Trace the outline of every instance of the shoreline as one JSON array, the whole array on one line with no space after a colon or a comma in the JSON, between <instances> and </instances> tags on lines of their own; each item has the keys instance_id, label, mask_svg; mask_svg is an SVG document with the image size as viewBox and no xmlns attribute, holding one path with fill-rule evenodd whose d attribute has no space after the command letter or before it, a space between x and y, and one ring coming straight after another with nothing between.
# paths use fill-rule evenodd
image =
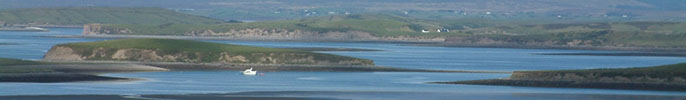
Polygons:
<instances>
[{"instance_id":1,"label":"shoreline","mask_svg":"<svg viewBox=\"0 0 686 100\"><path fill-rule=\"evenodd\" d=\"M686 53L680 52L657 52L633 52L631 53L532 53L535 55L560 55L579 56L647 56L666 57L686 57Z\"/></svg>"},{"instance_id":2,"label":"shoreline","mask_svg":"<svg viewBox=\"0 0 686 100\"><path fill-rule=\"evenodd\" d=\"M661 48L639 47L611 47L589 46L579 46L575 47L567 46L538 46L516 45L487 45L459 44L437 43L422 44L418 44L414 43L416 44L410 44L408 45L415 46L421 46L442 47L459 47L480 48L501 48L522 49L541 49L562 50L581 50L602 51L633 51L642 52L663 53L686 53L686 48Z\"/></svg>"},{"instance_id":3,"label":"shoreline","mask_svg":"<svg viewBox=\"0 0 686 100\"><path fill-rule=\"evenodd\" d=\"M488 79L484 80L476 80L462 81L440 82L427 82L433 84L456 84L475 85L479 85L502 86L515 86L534 87L538 87L561 88L583 88L604 89L612 89L635 90L647 90L670 91L686 91L686 85L672 84L647 83L634 83L612 82L588 82L566 81L546 81L524 80L500 79Z\"/></svg>"}]
</instances>

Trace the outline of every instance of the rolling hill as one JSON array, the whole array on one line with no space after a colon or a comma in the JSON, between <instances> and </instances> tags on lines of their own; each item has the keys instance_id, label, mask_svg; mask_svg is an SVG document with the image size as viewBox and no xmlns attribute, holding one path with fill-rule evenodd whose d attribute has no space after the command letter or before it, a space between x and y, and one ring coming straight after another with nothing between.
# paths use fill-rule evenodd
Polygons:
<instances>
[{"instance_id":1,"label":"rolling hill","mask_svg":"<svg viewBox=\"0 0 686 100\"><path fill-rule=\"evenodd\" d=\"M164 24L168 23L191 24L212 24L223 23L223 21L210 18L180 13L171 10L159 8L129 8L107 7L62 7L60 8L35 8L13 9L6 9L0 10L0 22L3 22L7 24L27 24L50 25L80 25L93 23L114 24Z\"/></svg>"}]
</instances>

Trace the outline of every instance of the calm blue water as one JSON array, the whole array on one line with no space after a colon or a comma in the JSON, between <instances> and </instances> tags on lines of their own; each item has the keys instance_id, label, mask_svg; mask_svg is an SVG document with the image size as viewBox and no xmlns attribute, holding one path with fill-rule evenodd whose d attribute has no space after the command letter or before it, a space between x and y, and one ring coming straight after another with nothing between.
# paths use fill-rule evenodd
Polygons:
<instances>
[{"instance_id":1,"label":"calm blue water","mask_svg":"<svg viewBox=\"0 0 686 100\"><path fill-rule=\"evenodd\" d=\"M590 89L558 88L543 88L499 86L423 84L425 82L488 79L509 77L509 74L461 73L419 73L397 72L265 72L265 76L242 76L236 71L185 71L181 72L155 72L106 74L110 76L142 78L148 81L127 82L73 83L0 83L0 95L70 94L174 94L197 93L219 93L257 91L369 91L414 92L428 92L450 96L464 96L468 94L481 95L498 94L493 96L507 99L516 94L535 94L539 93L570 94L583 97L587 94L598 95L616 94L629 95L659 95L686 96L686 92L642 91L628 90ZM314 43L306 42L265 42L243 41L210 41L214 42L269 47L330 47L376 49L385 51L361 52L321 52L371 59L378 65L408 68L429 69L506 71L523 70L581 69L594 68L611 68L649 66L678 63L686 60L680 57L626 57L604 56L564 56L534 55L530 53L560 53L583 52L613 52L611 51L552 50L530 49L471 48L427 47L407 46L403 44L383 43L338 43L318 42ZM60 35L73 35L80 34L81 29L52 29L52 32L0 32L0 43L19 43L19 45L0 45L0 57L27 59L41 59L43 55L53 45L62 43L104 40L102 39L65 38L46 38L37 36ZM514 99L531 99L541 95L527 96L516 95Z\"/></svg>"}]
</instances>

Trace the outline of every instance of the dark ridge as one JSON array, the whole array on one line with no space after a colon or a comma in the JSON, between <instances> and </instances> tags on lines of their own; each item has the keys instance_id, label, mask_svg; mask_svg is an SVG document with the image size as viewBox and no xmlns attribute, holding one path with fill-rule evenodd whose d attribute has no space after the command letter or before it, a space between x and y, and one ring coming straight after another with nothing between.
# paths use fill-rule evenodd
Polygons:
<instances>
[{"instance_id":1,"label":"dark ridge","mask_svg":"<svg viewBox=\"0 0 686 100\"><path fill-rule=\"evenodd\" d=\"M546 81L524 80L518 80L496 79L491 79L487 80L479 80L465 81L443 82L430 82L437 84L458 84L481 85L491 85L512 86L516 86L539 87L548 87L571 88L588 88L609 89L617 89L640 90L650 90L673 91L686 91L686 85L672 84L647 83L620 83L598 82L588 82L566 81Z\"/></svg>"}]
</instances>

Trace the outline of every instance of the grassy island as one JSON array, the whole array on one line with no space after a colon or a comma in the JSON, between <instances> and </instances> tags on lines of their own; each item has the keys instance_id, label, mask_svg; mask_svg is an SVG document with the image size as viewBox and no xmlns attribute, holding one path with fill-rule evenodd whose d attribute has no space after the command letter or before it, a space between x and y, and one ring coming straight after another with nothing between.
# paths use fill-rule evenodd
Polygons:
<instances>
[{"instance_id":1,"label":"grassy island","mask_svg":"<svg viewBox=\"0 0 686 100\"><path fill-rule=\"evenodd\" d=\"M53 47L46 55L46 59L51 60L86 60L129 61L156 62L174 62L197 63L230 63L253 64L304 64L327 65L373 65L373 61L364 59L328 54L317 53L308 51L290 49L268 48L216 43L189 40L159 39L142 38L138 39L125 39L90 42L60 44Z\"/></svg>"}]
</instances>

